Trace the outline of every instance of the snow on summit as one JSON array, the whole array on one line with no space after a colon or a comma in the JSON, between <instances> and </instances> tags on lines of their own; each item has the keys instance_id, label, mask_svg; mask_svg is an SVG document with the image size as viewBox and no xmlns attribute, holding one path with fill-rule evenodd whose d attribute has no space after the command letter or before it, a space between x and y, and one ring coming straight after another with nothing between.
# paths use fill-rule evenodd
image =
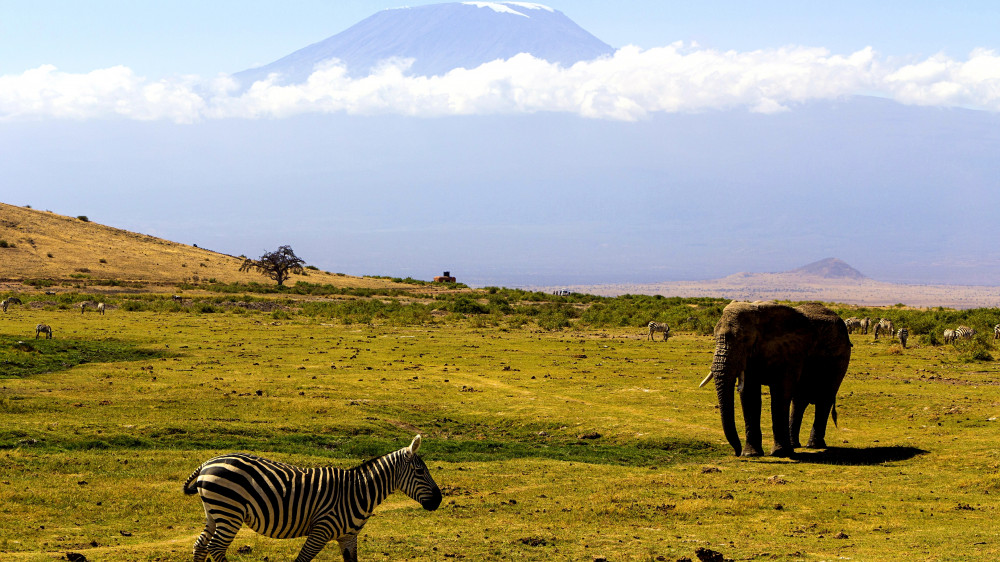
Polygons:
<instances>
[{"instance_id":1,"label":"snow on summit","mask_svg":"<svg viewBox=\"0 0 1000 562\"><path fill-rule=\"evenodd\" d=\"M456 68L473 69L493 61L510 59L525 52L535 58L568 67L576 63L614 54L615 49L595 37L557 10L535 2L469 0L464 2L452 2L381 11L338 34L303 48L264 66L236 73L234 77L247 88L256 81L268 80L277 85L304 84L317 69L329 69L331 61L342 66L348 77L362 78L389 64L398 65L401 73L412 76L441 76Z\"/></svg>"},{"instance_id":2,"label":"snow on summit","mask_svg":"<svg viewBox=\"0 0 1000 562\"><path fill-rule=\"evenodd\" d=\"M531 17L509 6L515 6L522 9L531 10L545 10L549 12L555 12L552 8L538 3L522 2L500 2L478 1L467 1L462 4L483 8L489 8L498 13L505 13L527 17Z\"/></svg>"}]
</instances>

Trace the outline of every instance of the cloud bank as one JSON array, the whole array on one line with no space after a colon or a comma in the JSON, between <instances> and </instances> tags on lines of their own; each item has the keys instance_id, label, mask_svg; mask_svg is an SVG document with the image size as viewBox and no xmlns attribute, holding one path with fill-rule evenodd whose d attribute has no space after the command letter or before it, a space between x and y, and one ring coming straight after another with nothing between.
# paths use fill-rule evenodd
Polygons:
<instances>
[{"instance_id":1,"label":"cloud bank","mask_svg":"<svg viewBox=\"0 0 1000 562\"><path fill-rule=\"evenodd\" d=\"M387 61L365 78L351 78L336 59L318 67L305 84L282 85L276 76L243 89L229 75L208 79L190 76L151 81L120 65L83 74L65 73L48 64L17 75L0 75L0 121L55 118L165 120L186 123L225 118L278 118L306 113L393 114L427 117L459 115L565 112L596 119L638 120L655 113L692 112L740 108L763 113L782 112L798 103L864 94L886 97L907 104L1000 111L1000 55L988 50L974 50L964 62L940 55L919 62L895 63L881 59L870 47L848 55L834 55L821 48L791 47L743 52L703 49L691 44L676 43L669 46L644 50L631 46L620 49L613 56L563 67L523 54L504 61L489 62L474 69L456 69L440 77L407 76L408 61Z\"/></svg>"}]
</instances>

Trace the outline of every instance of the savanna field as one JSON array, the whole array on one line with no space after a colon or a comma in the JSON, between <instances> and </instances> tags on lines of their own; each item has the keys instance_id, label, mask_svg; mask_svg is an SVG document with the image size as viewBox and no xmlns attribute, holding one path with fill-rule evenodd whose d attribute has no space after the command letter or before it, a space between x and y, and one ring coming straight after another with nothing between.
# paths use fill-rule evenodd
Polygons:
<instances>
[{"instance_id":1,"label":"savanna field","mask_svg":"<svg viewBox=\"0 0 1000 562\"><path fill-rule=\"evenodd\" d=\"M263 285L184 285L179 300L157 293L91 294L85 281L21 291L22 301L0 317L0 559L158 560L187 560L205 520L199 498L182 494L181 485L194 468L217 453L247 451L304 466L332 465L347 468L408 445L416 433L424 436L421 454L445 496L440 509L430 513L399 492L377 508L359 538L359 560L696 560L699 547L735 560L986 560L999 558L997 518L1000 493L1000 386L991 326L1000 319L998 310L836 309L844 316L886 316L910 326L910 347L854 333L852 362L838 397L839 427L827 431L828 450L802 450L794 459L737 459L721 433L714 389L697 387L713 360L712 326L728 300L560 296L501 289L449 292L345 289L303 284L277 294ZM243 529L229 551L230 560L291 560L303 539L274 540ZM981 332L972 342L944 345L936 334L962 322ZM674 327L670 341L647 341L644 324L654 318ZM39 321L53 326L54 339L33 339ZM87 300L108 303L106 316L77 306ZM318 560L340 560L335 546L328 546ZM771 446L765 396L765 447Z\"/></svg>"}]
</instances>

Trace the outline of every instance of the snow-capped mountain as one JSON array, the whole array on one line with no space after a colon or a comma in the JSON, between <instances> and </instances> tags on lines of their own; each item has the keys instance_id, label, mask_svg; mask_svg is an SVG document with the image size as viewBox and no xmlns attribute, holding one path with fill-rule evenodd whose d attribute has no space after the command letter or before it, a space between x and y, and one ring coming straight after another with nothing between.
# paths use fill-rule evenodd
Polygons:
<instances>
[{"instance_id":1,"label":"snow-capped mountain","mask_svg":"<svg viewBox=\"0 0 1000 562\"><path fill-rule=\"evenodd\" d=\"M614 49L589 33L560 12L541 4L509 1L502 2L470 1L391 9L381 11L338 34L294 52L270 64L236 73L236 77L245 87L274 73L279 75L279 83L292 84L305 81L319 63L336 58L345 63L351 77L365 76L382 61L388 59L413 59L409 74L430 76L443 74L455 68L473 68L490 61L510 58L520 53L529 53L538 58L567 66L577 62L612 54Z\"/></svg>"}]
</instances>

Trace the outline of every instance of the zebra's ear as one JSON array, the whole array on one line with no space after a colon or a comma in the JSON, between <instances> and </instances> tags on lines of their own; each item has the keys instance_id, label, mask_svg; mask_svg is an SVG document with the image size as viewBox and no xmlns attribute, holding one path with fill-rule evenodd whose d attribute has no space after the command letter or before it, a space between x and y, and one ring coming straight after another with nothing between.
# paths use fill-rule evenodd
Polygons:
<instances>
[{"instance_id":1,"label":"zebra's ear","mask_svg":"<svg viewBox=\"0 0 1000 562\"><path fill-rule=\"evenodd\" d=\"M421 443L421 437L418 433L414 438L410 445L408 449L409 453L415 455L418 453Z\"/></svg>"}]
</instances>

